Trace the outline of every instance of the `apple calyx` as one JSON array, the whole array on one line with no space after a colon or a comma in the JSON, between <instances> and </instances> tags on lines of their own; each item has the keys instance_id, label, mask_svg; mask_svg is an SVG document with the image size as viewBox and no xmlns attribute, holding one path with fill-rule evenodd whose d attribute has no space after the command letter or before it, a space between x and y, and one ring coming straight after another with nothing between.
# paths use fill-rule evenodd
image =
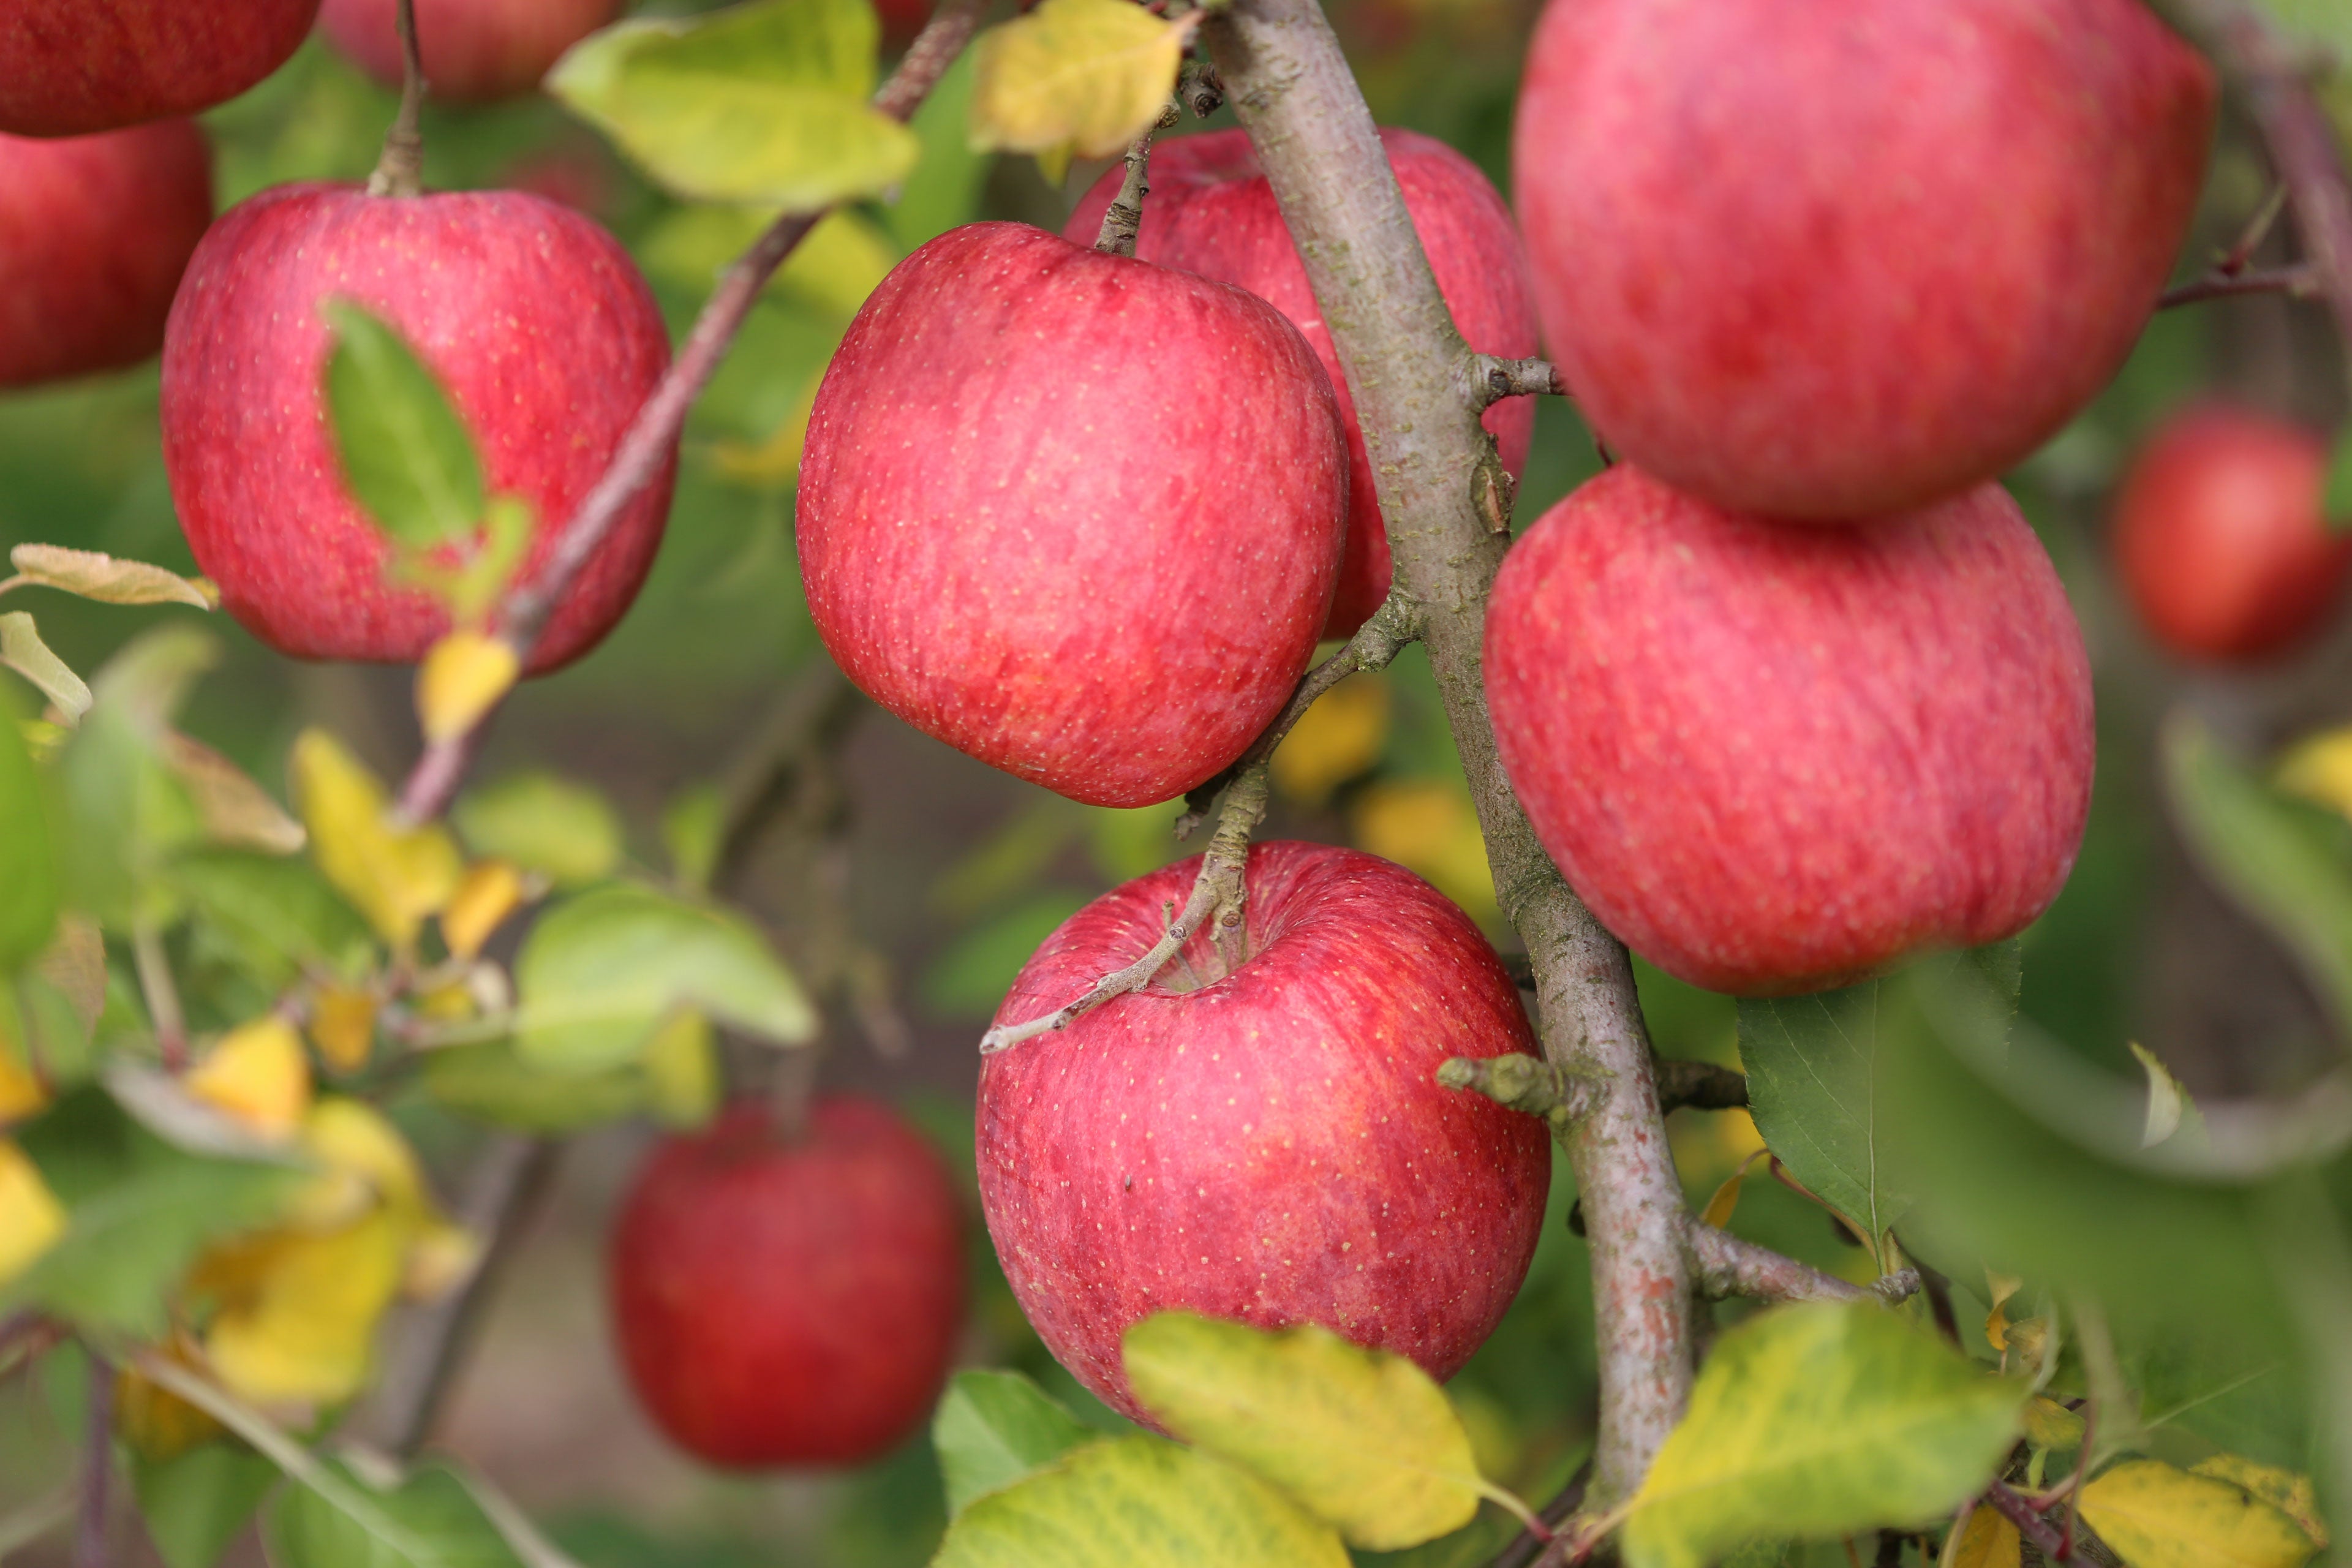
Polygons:
<instances>
[{"instance_id":1,"label":"apple calyx","mask_svg":"<svg viewBox=\"0 0 2352 1568\"><path fill-rule=\"evenodd\" d=\"M1485 1058L1452 1058L1441 1065L1434 1077L1441 1087L1478 1093L1507 1108L1545 1119L1556 1138L1562 1138L1597 1105L1607 1086L1600 1076L1519 1053Z\"/></svg>"}]
</instances>

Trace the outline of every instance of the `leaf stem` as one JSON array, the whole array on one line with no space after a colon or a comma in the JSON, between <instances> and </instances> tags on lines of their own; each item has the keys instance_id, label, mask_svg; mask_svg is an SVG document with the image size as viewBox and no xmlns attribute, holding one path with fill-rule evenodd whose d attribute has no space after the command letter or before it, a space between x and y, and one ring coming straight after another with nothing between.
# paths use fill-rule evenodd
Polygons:
<instances>
[{"instance_id":1,"label":"leaf stem","mask_svg":"<svg viewBox=\"0 0 2352 1568\"><path fill-rule=\"evenodd\" d=\"M111 1560L108 1538L111 1515L115 1369L110 1362L85 1344L89 1363L82 1470L77 1531L73 1557L74 1568L107 1568Z\"/></svg>"}]
</instances>

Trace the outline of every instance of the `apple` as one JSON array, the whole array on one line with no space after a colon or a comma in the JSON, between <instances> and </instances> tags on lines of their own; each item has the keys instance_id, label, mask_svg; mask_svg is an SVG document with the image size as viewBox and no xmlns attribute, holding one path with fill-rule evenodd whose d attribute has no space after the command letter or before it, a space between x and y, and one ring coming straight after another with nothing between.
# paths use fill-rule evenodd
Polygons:
<instances>
[{"instance_id":1,"label":"apple","mask_svg":"<svg viewBox=\"0 0 2352 1568\"><path fill-rule=\"evenodd\" d=\"M201 110L239 95L275 71L294 51L310 30L320 0L0 0L0 133L42 136L80 135Z\"/></svg>"},{"instance_id":2,"label":"apple","mask_svg":"<svg viewBox=\"0 0 2352 1568\"><path fill-rule=\"evenodd\" d=\"M1155 144L1137 256L1234 284L1271 301L1297 324L1318 355L1338 395L1350 455L1350 502L1347 550L1325 637L1348 637L1381 606L1391 583L1390 552L1368 456L1334 346L1272 192L1244 132L1232 129ZM1384 129L1381 135L1420 237L1457 326L1474 350L1512 359L1538 352L1532 289L1517 233L1501 198L1475 164L1443 142L1410 131ZM1536 417L1533 397L1517 397L1490 407L1484 419L1515 479L1523 470ZM1124 174L1114 165L1082 196L1063 233L1075 243L1092 244Z\"/></svg>"},{"instance_id":3,"label":"apple","mask_svg":"<svg viewBox=\"0 0 2352 1568\"><path fill-rule=\"evenodd\" d=\"M492 492L520 496L534 508L538 526L522 574L536 574L668 363L665 325L648 287L619 243L595 223L551 201L513 191L374 198L352 186L311 184L273 187L230 210L198 246L171 314L164 345L162 419L166 471L184 530L201 569L220 585L225 607L265 643L293 658L415 662L448 626L446 609L432 595L386 581L387 543L348 489L331 438L319 384L331 342L322 303L347 297L391 321L441 378L476 438ZM659 545L674 479L674 459L632 502L555 612L528 665L533 673L560 667L590 649L628 608Z\"/></svg>"},{"instance_id":4,"label":"apple","mask_svg":"<svg viewBox=\"0 0 2352 1568\"><path fill-rule=\"evenodd\" d=\"M640 1402L674 1442L709 1463L735 1468L860 1465L884 1455L927 1422L950 1367L961 1323L965 1292L962 1201L946 1165L925 1140L887 1107L861 1098L818 1098L799 1139L782 1138L767 1103L739 1103L701 1131L668 1139L650 1155L624 1200L608 1258L613 1324L621 1358Z\"/></svg>"},{"instance_id":5,"label":"apple","mask_svg":"<svg viewBox=\"0 0 2352 1568\"><path fill-rule=\"evenodd\" d=\"M1790 519L1840 521L1897 512L1968 489L2030 454L2117 371L2159 296L2196 204L2216 119L2214 72L2137 0L1550 0L1533 39L1515 126L1515 191L1548 346L1587 418L1613 450L1669 482L1723 506Z\"/></svg>"},{"instance_id":6,"label":"apple","mask_svg":"<svg viewBox=\"0 0 2352 1568\"><path fill-rule=\"evenodd\" d=\"M2168 649L2194 659L2246 660L2285 650L2316 632L2338 605L2352 560L2352 537L2333 531L2322 512L2328 450L2320 437L2295 425L2247 410L2206 405L2168 419L2137 457L2126 477L2116 507L2113 544L2126 594L2149 631Z\"/></svg>"},{"instance_id":7,"label":"apple","mask_svg":"<svg viewBox=\"0 0 2352 1568\"><path fill-rule=\"evenodd\" d=\"M877 702L913 726L986 763L1090 805L1140 806L1181 795L1231 763L1280 710L1307 664L1330 605L1347 517L1347 452L1331 384L1297 329L1265 300L1229 285L1083 247L1018 223L977 223L948 232L899 262L858 311L816 392L798 479L796 535L815 627L842 670Z\"/></svg>"},{"instance_id":8,"label":"apple","mask_svg":"<svg viewBox=\"0 0 2352 1568\"><path fill-rule=\"evenodd\" d=\"M0 386L22 386L124 367L147 359L160 349L172 300L188 258L212 221L211 148L204 133L192 120L175 119L82 137L38 139L0 135Z\"/></svg>"},{"instance_id":9,"label":"apple","mask_svg":"<svg viewBox=\"0 0 2352 1568\"><path fill-rule=\"evenodd\" d=\"M983 1058L977 1110L978 1165L986 1224L1016 1298L1048 1348L1078 1380L1122 1414L1148 1423L1125 1380L1120 1339L1143 1316L1177 1308L1271 1328L1310 1321L1450 1376L1493 1331L1522 1282L1540 1232L1551 1164L1543 1121L1436 1084L1444 1061L1537 1050L1514 986L1474 922L1431 886L1398 865L1348 848L1276 840L1250 849L1245 952L1229 971L1205 933L1146 990L1112 1000L1068 1026ZM1197 857L1126 884L1072 915L1031 958L995 1016L998 1026L1027 1021L1063 1006L1157 941L1199 871Z\"/></svg>"},{"instance_id":10,"label":"apple","mask_svg":"<svg viewBox=\"0 0 2352 1568\"><path fill-rule=\"evenodd\" d=\"M1544 847L1608 928L1657 967L1704 988L1743 994L1795 994L1856 983L1923 947L1979 945L2015 934L2049 905L2070 871L2085 823L2093 773L2093 703L2087 653L2053 567L2013 501L1995 484L1906 514L1839 529L1781 524L1719 509L1621 463L1552 508L1507 554L1491 600L1485 643L1487 697L1502 762Z\"/></svg>"},{"instance_id":11,"label":"apple","mask_svg":"<svg viewBox=\"0 0 2352 1568\"><path fill-rule=\"evenodd\" d=\"M912 41L930 18L932 12L932 0L877 0L876 6L882 28L883 46L886 50L902 48Z\"/></svg>"},{"instance_id":12,"label":"apple","mask_svg":"<svg viewBox=\"0 0 2352 1568\"><path fill-rule=\"evenodd\" d=\"M415 0L417 36L426 81L434 98L453 102L486 103L530 94L558 58L577 41L612 22L625 7L626 0ZM396 29L397 0L323 0L319 25L336 48L380 82L397 87L403 79L403 58Z\"/></svg>"}]
</instances>

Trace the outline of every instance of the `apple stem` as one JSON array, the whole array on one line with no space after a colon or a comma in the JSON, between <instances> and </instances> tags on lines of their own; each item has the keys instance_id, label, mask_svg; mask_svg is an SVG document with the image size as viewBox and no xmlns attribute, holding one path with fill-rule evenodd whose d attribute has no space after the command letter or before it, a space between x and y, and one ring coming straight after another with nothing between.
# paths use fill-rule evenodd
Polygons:
<instances>
[{"instance_id":1,"label":"apple stem","mask_svg":"<svg viewBox=\"0 0 2352 1568\"><path fill-rule=\"evenodd\" d=\"M425 88L413 0L397 0L397 29L404 62L403 84L399 106L393 127L386 134L381 157L367 184L368 194L377 196L415 197L422 193L423 142L420 127L421 107Z\"/></svg>"},{"instance_id":2,"label":"apple stem","mask_svg":"<svg viewBox=\"0 0 2352 1568\"><path fill-rule=\"evenodd\" d=\"M805 1142L810 1136L811 1109L820 1053L814 1044L785 1049L779 1057L769 1089L772 1141L777 1146L789 1148Z\"/></svg>"},{"instance_id":3,"label":"apple stem","mask_svg":"<svg viewBox=\"0 0 2352 1568\"><path fill-rule=\"evenodd\" d=\"M2159 298L2157 308L2161 310L2217 299L2271 293L2283 294L2294 299L2311 299L2320 294L2321 281L2318 269L2306 262L2275 268L2249 271L2220 268L2205 277L2168 290Z\"/></svg>"},{"instance_id":4,"label":"apple stem","mask_svg":"<svg viewBox=\"0 0 2352 1568\"><path fill-rule=\"evenodd\" d=\"M1173 100L1166 107L1158 121L1129 143L1124 154L1125 170L1119 190L1106 211L1093 248L1104 254L1130 258L1135 255L1143 213L1143 203L1149 190L1148 170L1150 143L1155 131L1176 123L1177 109Z\"/></svg>"}]
</instances>

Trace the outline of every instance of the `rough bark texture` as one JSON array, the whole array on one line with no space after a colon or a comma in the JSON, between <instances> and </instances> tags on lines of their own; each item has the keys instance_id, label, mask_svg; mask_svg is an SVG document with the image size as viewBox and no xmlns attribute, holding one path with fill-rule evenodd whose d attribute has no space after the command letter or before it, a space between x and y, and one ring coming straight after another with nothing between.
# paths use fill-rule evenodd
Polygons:
<instances>
[{"instance_id":1,"label":"rough bark texture","mask_svg":"<svg viewBox=\"0 0 2352 1568\"><path fill-rule=\"evenodd\" d=\"M1538 844L1499 765L1483 695L1481 645L1486 599L1507 543L1478 512L1480 478L1498 465L1472 391L1486 371L1456 332L1410 221L1367 107L1316 0L1241 0L1206 23L1202 35L1273 186L1341 360L1370 452L1400 586L1423 608L1423 634L1484 831L1500 905L1526 942L1534 968L1546 1056L1558 1066L1603 1079L1592 1110L1564 1135L1581 1195L1592 1256L1601 1385L1601 1433L1590 1507L1603 1510L1632 1492L1684 1407L1690 1381L1689 1282L1682 1196L1657 1110L1648 1043L1625 952L1573 895Z\"/></svg>"}]
</instances>

